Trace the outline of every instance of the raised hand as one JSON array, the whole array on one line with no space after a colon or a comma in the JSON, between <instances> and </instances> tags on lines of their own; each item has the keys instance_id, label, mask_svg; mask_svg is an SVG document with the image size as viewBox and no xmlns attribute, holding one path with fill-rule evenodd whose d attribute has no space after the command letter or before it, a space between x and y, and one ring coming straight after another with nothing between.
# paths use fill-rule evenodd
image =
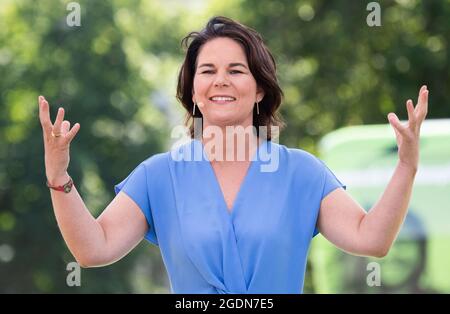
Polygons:
<instances>
[{"instance_id":1,"label":"raised hand","mask_svg":"<svg viewBox=\"0 0 450 314\"><path fill-rule=\"evenodd\" d=\"M69 150L71 141L73 140L80 128L80 124L76 123L70 130L70 122L64 119L64 108L59 108L56 119L54 124L51 123L49 109L49 104L43 96L39 96L39 117L43 132L45 156L45 164L47 180L52 185L56 185L66 183L62 182L67 176L67 171L70 159L70 155Z\"/></svg>"},{"instance_id":2,"label":"raised hand","mask_svg":"<svg viewBox=\"0 0 450 314\"><path fill-rule=\"evenodd\" d=\"M426 116L428 111L428 96L429 92L426 85L423 85L420 90L416 106L415 108L411 99L406 102L406 104L408 115L408 122L403 126L395 113L388 113L388 119L395 132L397 141L399 160L400 164L409 167L415 171L417 171L419 158L419 149L420 127Z\"/></svg>"}]
</instances>

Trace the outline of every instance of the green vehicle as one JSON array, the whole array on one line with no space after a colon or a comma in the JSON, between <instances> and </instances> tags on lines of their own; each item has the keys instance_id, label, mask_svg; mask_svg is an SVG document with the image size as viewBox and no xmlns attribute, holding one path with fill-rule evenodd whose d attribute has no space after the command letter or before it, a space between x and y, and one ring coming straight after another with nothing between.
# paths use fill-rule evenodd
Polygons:
<instances>
[{"instance_id":1,"label":"green vehicle","mask_svg":"<svg viewBox=\"0 0 450 314\"><path fill-rule=\"evenodd\" d=\"M424 120L421 130L420 155L419 169L417 173L407 216L398 237L387 256L380 259L354 256L344 253L336 248L321 235L317 236L312 242L310 258L313 283L317 293L450 293L450 119ZM323 138L320 144L320 157L346 186L348 193L368 211L381 196L392 174L398 158L394 132L390 124L346 127L330 133ZM373 262L377 263L380 279L378 284L369 284L368 278L373 275Z\"/></svg>"}]
</instances>

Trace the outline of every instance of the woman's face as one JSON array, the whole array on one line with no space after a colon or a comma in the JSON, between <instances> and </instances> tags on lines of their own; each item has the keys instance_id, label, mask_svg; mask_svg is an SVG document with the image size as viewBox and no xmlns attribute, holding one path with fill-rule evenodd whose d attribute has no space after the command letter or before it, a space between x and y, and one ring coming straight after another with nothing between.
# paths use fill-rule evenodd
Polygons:
<instances>
[{"instance_id":1,"label":"woman's face","mask_svg":"<svg viewBox=\"0 0 450 314\"><path fill-rule=\"evenodd\" d=\"M246 56L244 51L240 44L232 39L224 37L220 37L211 40L204 44L200 49L197 59L197 65L193 84L194 88L192 100L196 103L203 103L195 109L200 110L203 115L204 122L204 126L215 125L221 127L239 125L246 127L253 124L253 109L255 102L260 102L265 94L260 90L258 94L256 81L249 69Z\"/></svg>"}]
</instances>

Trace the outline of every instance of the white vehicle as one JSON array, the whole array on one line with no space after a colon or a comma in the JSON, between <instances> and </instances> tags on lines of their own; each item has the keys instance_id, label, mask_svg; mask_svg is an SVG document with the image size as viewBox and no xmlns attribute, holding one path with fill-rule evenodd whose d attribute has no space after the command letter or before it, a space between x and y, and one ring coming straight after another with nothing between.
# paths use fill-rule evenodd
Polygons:
<instances>
[{"instance_id":1,"label":"white vehicle","mask_svg":"<svg viewBox=\"0 0 450 314\"><path fill-rule=\"evenodd\" d=\"M310 258L313 283L316 293L450 293L450 287L450 119L424 120L421 128L420 159L408 213L398 237L387 256L381 259L351 256L340 251L321 236L317 236L312 242ZM347 187L347 191L367 210L373 206L382 194L393 172L398 159L395 137L392 127L388 124L345 127L330 133L323 138L320 144L320 157Z\"/></svg>"}]
</instances>

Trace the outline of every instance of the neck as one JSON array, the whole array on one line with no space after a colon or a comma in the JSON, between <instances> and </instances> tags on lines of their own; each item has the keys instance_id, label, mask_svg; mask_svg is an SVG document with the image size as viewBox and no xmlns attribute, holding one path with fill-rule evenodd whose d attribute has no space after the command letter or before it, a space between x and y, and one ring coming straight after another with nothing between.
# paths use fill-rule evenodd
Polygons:
<instances>
[{"instance_id":1,"label":"neck","mask_svg":"<svg viewBox=\"0 0 450 314\"><path fill-rule=\"evenodd\" d=\"M252 127L252 124L247 125L219 126L208 126L205 122L202 139L202 142L209 159L212 163L219 164L225 164L236 162L249 162L253 156L259 145L260 141L257 136Z\"/></svg>"}]
</instances>

